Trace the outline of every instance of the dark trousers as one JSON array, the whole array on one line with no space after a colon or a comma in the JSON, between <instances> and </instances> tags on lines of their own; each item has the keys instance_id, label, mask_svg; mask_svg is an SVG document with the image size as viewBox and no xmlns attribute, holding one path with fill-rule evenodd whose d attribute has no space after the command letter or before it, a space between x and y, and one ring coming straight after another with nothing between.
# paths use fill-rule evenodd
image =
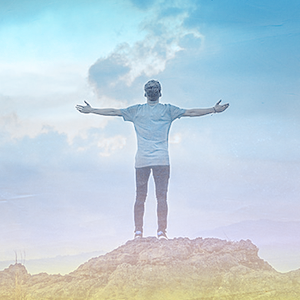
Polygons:
<instances>
[{"instance_id":1,"label":"dark trousers","mask_svg":"<svg viewBox=\"0 0 300 300\"><path fill-rule=\"evenodd\" d=\"M152 172L155 184L156 195L157 201L157 211L158 231L165 231L167 227L167 212L168 214L167 197L168 183L170 175L170 168L169 164L164 166L153 166L138 168L136 168L136 199L134 207L134 211L135 231L143 231L143 226L144 206L147 195L149 177L152 169Z\"/></svg>"}]
</instances>

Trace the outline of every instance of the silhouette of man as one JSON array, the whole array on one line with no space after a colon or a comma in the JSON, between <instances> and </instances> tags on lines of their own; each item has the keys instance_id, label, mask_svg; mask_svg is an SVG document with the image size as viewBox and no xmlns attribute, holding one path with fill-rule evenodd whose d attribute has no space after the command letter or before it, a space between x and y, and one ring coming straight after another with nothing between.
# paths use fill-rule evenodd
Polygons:
<instances>
[{"instance_id":1,"label":"silhouette of man","mask_svg":"<svg viewBox=\"0 0 300 300\"><path fill-rule=\"evenodd\" d=\"M168 211L167 198L168 183L170 174L170 169L168 149L168 136L171 124L176 119L183 117L198 117L209 114L222 112L228 108L229 104L220 105L221 99L213 108L207 108L183 109L170 104L162 104L158 102L161 95L161 86L159 82L155 80L150 80L144 86L145 96L148 101L144 104L137 104L124 109L104 108L93 108L85 101L86 106L77 105L76 108L79 112L87 114L92 113L107 116L118 116L123 117L124 121L128 121L133 123L136 132L138 148L135 159L136 179L136 198L134 206L135 238L141 238L143 235L143 226L144 206L147 195L147 190L148 182L151 171L154 179L157 202L157 218L158 224L157 237L167 239L166 231L167 227L167 215Z\"/></svg>"}]
</instances>

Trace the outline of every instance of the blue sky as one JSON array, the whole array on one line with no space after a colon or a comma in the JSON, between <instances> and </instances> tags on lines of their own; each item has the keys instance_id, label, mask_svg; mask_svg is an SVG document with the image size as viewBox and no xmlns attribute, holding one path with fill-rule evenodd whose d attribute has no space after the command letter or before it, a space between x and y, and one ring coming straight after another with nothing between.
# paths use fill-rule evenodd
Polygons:
<instances>
[{"instance_id":1,"label":"blue sky","mask_svg":"<svg viewBox=\"0 0 300 300\"><path fill-rule=\"evenodd\" d=\"M174 122L170 134L171 176L169 192L169 222L168 233L170 237L186 236L194 239L201 232L249 221L269 220L273 222L300 222L299 185L300 162L299 113L300 26L298 1L247 1L243 0L219 1L158 1L117 0L113 1L1 1L0 6L0 126L0 211L1 261L14 259L14 251L26 252L27 260L98 251L109 251L132 238L133 224L135 137L132 125L118 118L79 114L74 106L88 100L92 106L120 108L144 102L143 85L148 79L157 78L162 84L162 103L170 103L184 108L211 107L220 99L231 106L225 113L201 118L183 118ZM145 216L145 235L154 235L156 231L155 199L151 180ZM300 267L299 253L293 252L289 266ZM283 271L289 269L274 259L273 264ZM240 233L241 238L248 239L244 226ZM270 259L264 251L265 259Z\"/></svg>"}]
</instances>

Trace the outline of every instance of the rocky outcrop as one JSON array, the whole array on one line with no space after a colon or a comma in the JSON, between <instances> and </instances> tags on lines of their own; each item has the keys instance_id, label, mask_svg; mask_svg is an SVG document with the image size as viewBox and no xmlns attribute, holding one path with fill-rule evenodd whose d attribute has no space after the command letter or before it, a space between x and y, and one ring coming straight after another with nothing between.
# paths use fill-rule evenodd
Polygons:
<instances>
[{"instance_id":1,"label":"rocky outcrop","mask_svg":"<svg viewBox=\"0 0 300 300\"><path fill-rule=\"evenodd\" d=\"M235 299L300 299L300 270L283 274L276 271L269 264L258 257L258 248L249 241L230 242L213 238L207 239L198 238L193 240L186 238L181 238L169 240L159 240L150 237L131 241L107 254L90 260L71 273L65 276L44 274L32 275L28 274L24 266L17 264L11 266L0 273L0 299L24 299L28 300L47 299L69 299L76 300L117 299L162 300Z\"/></svg>"}]
</instances>

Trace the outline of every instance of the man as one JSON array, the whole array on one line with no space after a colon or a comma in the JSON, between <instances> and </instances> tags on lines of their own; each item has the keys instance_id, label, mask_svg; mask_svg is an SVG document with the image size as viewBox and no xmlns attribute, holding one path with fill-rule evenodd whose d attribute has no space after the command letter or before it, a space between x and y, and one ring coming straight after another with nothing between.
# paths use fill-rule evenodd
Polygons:
<instances>
[{"instance_id":1,"label":"man","mask_svg":"<svg viewBox=\"0 0 300 300\"><path fill-rule=\"evenodd\" d=\"M183 117L197 117L213 113L219 113L228 108L229 104L220 105L221 99L213 108L199 109L182 109L172 105L158 103L161 96L161 86L159 82L154 80L150 80L144 85L145 96L147 99L147 103L140 105L134 105L124 109L116 109L110 108L98 109L92 108L85 100L86 106L76 105L77 110L82 113L92 113L107 116L122 116L125 121L133 122L137 137L138 148L135 161L136 175L136 199L134 207L135 238L141 238L143 235L143 227L144 205L146 199L148 182L151 171L153 175L155 186L157 202L157 214L158 224L157 237L167 239L166 233L168 208L167 203L167 194L170 171L168 148L168 135L171 124L175 119Z\"/></svg>"}]
</instances>

